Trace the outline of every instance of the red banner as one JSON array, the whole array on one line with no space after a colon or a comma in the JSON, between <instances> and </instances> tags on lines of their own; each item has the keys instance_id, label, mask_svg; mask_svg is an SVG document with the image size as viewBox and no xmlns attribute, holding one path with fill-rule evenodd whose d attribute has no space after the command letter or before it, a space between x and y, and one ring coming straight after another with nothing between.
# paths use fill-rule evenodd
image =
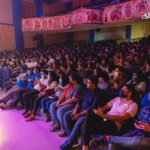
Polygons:
<instances>
[{"instance_id":1,"label":"red banner","mask_svg":"<svg viewBox=\"0 0 150 150\"><path fill-rule=\"evenodd\" d=\"M62 16L50 17L36 18L26 19L22 20L22 30L25 31L40 31L41 29L41 31L45 30L43 31L48 30L57 30L71 28L71 15L66 15Z\"/></svg>"},{"instance_id":2,"label":"red banner","mask_svg":"<svg viewBox=\"0 0 150 150\"><path fill-rule=\"evenodd\" d=\"M103 20L104 23L116 23L123 22L131 20L135 20L140 19L143 13L146 12L150 11L150 1L148 0L134 0L121 4L116 5L108 7L107 7L104 9Z\"/></svg>"},{"instance_id":3,"label":"red banner","mask_svg":"<svg viewBox=\"0 0 150 150\"><path fill-rule=\"evenodd\" d=\"M59 30L72 28L74 25L83 24L90 24L94 23L103 24L108 24L124 22L140 19L143 14L150 11L150 0L131 0L133 1L126 2L121 4L110 6L100 9L85 9L87 8L78 9L72 12L71 14L62 16L48 17L39 18L23 19L22 24L22 30L25 31L36 31L55 30Z\"/></svg>"}]
</instances>

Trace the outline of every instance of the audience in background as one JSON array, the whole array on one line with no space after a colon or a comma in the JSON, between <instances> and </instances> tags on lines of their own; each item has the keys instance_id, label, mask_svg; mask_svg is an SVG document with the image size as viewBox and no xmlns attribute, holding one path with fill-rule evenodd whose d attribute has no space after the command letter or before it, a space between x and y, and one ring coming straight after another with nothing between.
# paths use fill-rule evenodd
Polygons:
<instances>
[{"instance_id":1,"label":"audience in background","mask_svg":"<svg viewBox=\"0 0 150 150\"><path fill-rule=\"evenodd\" d=\"M28 49L17 51L12 51L0 52L0 86L5 93L3 97L0 100L0 108L5 109L15 108L18 109L25 109L23 114L27 121L31 121L37 119L38 110L41 109L44 114L45 122L52 121L52 131L62 130L59 134L60 137L68 136L65 143L60 146L60 149L67 150L71 149L72 146L78 142L78 137L82 136L83 146L83 150L88 150L91 137L96 134L104 134L115 135L110 137L110 149L119 148L127 148L132 149L131 145L128 141L133 141L133 145L139 145L144 148L149 147L149 135L150 131L149 128L150 124L149 119L149 101L150 79L150 37L146 37L134 42L124 42L119 44L115 41L103 41L92 44L88 43L68 43L59 45L55 45L38 49ZM143 138L136 133L131 137L124 137L124 133L128 133L130 129L134 129L134 119L140 109L140 111L135 126L135 130L142 131ZM144 111L148 115L143 115Z\"/></svg>"}]
</instances>

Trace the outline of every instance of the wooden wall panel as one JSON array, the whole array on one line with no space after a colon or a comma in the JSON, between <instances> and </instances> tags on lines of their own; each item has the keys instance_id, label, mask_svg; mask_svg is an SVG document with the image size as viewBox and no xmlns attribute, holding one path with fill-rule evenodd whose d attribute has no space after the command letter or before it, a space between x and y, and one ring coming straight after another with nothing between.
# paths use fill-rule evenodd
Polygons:
<instances>
[{"instance_id":1,"label":"wooden wall panel","mask_svg":"<svg viewBox=\"0 0 150 150\"><path fill-rule=\"evenodd\" d=\"M7 25L0 25L0 51L12 49L15 49L16 45L15 47L15 31L13 26Z\"/></svg>"},{"instance_id":2,"label":"wooden wall panel","mask_svg":"<svg viewBox=\"0 0 150 150\"><path fill-rule=\"evenodd\" d=\"M30 1L32 2L24 1L22 3L22 14L23 18L31 18L36 16L36 14L34 2Z\"/></svg>"},{"instance_id":3,"label":"wooden wall panel","mask_svg":"<svg viewBox=\"0 0 150 150\"><path fill-rule=\"evenodd\" d=\"M12 10L12 0L0 0L0 23L14 24L13 23L13 19Z\"/></svg>"},{"instance_id":4,"label":"wooden wall panel","mask_svg":"<svg viewBox=\"0 0 150 150\"><path fill-rule=\"evenodd\" d=\"M37 43L33 41L33 37L37 34L33 32L26 33L26 31L23 35L24 39L24 48L32 48L36 47Z\"/></svg>"},{"instance_id":5,"label":"wooden wall panel","mask_svg":"<svg viewBox=\"0 0 150 150\"><path fill-rule=\"evenodd\" d=\"M67 40L66 37L66 33L59 33L57 34L45 34L44 37L44 44L47 45L56 44L68 42L65 40Z\"/></svg>"},{"instance_id":6,"label":"wooden wall panel","mask_svg":"<svg viewBox=\"0 0 150 150\"><path fill-rule=\"evenodd\" d=\"M74 42L79 41L89 41L89 31L77 31L79 32L74 32L73 35L73 41L76 41Z\"/></svg>"}]
</instances>

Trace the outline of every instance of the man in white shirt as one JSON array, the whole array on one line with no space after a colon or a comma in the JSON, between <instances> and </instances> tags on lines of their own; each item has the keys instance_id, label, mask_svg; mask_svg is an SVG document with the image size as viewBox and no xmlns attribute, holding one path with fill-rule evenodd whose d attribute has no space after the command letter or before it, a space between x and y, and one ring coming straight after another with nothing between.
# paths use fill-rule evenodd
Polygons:
<instances>
[{"instance_id":1,"label":"man in white shirt","mask_svg":"<svg viewBox=\"0 0 150 150\"><path fill-rule=\"evenodd\" d=\"M121 97L117 97L109 102L103 107L102 108L94 109L93 112L89 113L87 117L86 121L84 125L83 132L83 149L81 150L89 150L89 143L91 139L91 135L100 133L101 134L109 134L114 135L118 133L121 129L124 123L128 121L134 117L137 113L138 109L138 105L134 102L133 101L133 89L131 86L127 85L125 85L122 89L122 95Z\"/></svg>"}]
</instances>

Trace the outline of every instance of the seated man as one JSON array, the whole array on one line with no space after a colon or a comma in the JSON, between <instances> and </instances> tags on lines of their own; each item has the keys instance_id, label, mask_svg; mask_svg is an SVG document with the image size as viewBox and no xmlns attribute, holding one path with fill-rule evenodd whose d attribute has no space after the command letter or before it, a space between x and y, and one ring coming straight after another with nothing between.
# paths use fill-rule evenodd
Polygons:
<instances>
[{"instance_id":1,"label":"seated man","mask_svg":"<svg viewBox=\"0 0 150 150\"><path fill-rule=\"evenodd\" d=\"M130 149L135 150L139 149L140 150L149 150L150 148L150 93L149 91L148 97L148 101L147 106L144 106L139 113L138 117L138 121L135 120L135 129L128 132L128 133L121 137L119 136L112 136L110 139L109 149L112 150L125 150ZM142 102L142 107L143 105L143 101L145 101L145 99L143 99Z\"/></svg>"},{"instance_id":2,"label":"seated man","mask_svg":"<svg viewBox=\"0 0 150 150\"><path fill-rule=\"evenodd\" d=\"M105 99L104 92L100 91L97 87L98 81L99 80L95 77L92 76L88 78L87 83L87 88L84 90L82 95L78 103L75 108L69 111L64 114L64 123L66 131L68 137L65 143L59 147L63 150L69 150L72 146L77 140L80 134L80 130L82 125L83 124L87 114L89 111L100 106L104 105ZM74 126L73 128L72 130L72 126Z\"/></svg>"},{"instance_id":3,"label":"seated man","mask_svg":"<svg viewBox=\"0 0 150 150\"><path fill-rule=\"evenodd\" d=\"M132 100L133 98L133 89L131 86L127 85L125 85L122 89L122 95L121 97L117 97L112 100L109 102L103 107L98 109L94 109L93 112L89 113L85 121L83 129L83 133L82 137L83 141L83 150L89 150L89 145L91 138L92 135L95 134L108 134L115 135L123 128L123 124L127 121L128 121L136 115L138 110L138 105ZM107 113L105 112L108 111Z\"/></svg>"},{"instance_id":4,"label":"seated man","mask_svg":"<svg viewBox=\"0 0 150 150\"><path fill-rule=\"evenodd\" d=\"M70 79L70 81L73 86L73 89L72 89L67 97L68 98L63 99L59 99L57 102L53 102L50 106L50 114L55 124L51 130L52 132L60 129L61 126L61 136L62 134L64 135L66 134L65 131L64 123L63 118L65 113L70 110L74 108L76 103L79 99L82 91L82 86L80 84L80 79L79 75L75 74L73 74L69 77Z\"/></svg>"}]
</instances>

